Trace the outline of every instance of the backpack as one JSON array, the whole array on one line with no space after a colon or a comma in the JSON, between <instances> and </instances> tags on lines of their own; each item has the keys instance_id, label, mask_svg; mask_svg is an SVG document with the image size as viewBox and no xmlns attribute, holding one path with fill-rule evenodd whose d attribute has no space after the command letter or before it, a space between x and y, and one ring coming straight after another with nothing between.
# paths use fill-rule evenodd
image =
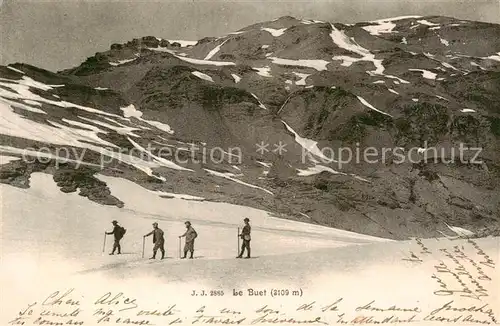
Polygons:
<instances>
[{"instance_id":1,"label":"backpack","mask_svg":"<svg viewBox=\"0 0 500 326\"><path fill-rule=\"evenodd\" d=\"M118 226L116 235L118 239L119 239L123 238L124 234L125 236L126 230L124 227L120 226Z\"/></svg>"}]
</instances>

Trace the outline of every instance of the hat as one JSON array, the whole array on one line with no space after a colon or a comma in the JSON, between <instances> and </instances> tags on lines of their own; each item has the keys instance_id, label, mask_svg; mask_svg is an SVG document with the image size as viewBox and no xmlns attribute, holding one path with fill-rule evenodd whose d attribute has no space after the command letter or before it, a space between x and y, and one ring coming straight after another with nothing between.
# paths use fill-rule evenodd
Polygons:
<instances>
[{"instance_id":1,"label":"hat","mask_svg":"<svg viewBox=\"0 0 500 326\"><path fill-rule=\"evenodd\" d=\"M191 225L191 222L190 221L186 221L185 224Z\"/></svg>"},{"instance_id":2,"label":"hat","mask_svg":"<svg viewBox=\"0 0 500 326\"><path fill-rule=\"evenodd\" d=\"M244 221L249 222L250 221L249 218L245 218Z\"/></svg>"},{"instance_id":3,"label":"hat","mask_svg":"<svg viewBox=\"0 0 500 326\"><path fill-rule=\"evenodd\" d=\"M113 219L112 224L117 224L118 223L115 219L114 221Z\"/></svg>"},{"instance_id":4,"label":"hat","mask_svg":"<svg viewBox=\"0 0 500 326\"><path fill-rule=\"evenodd\" d=\"M155 222L151 225L155 226L156 225L157 227L158 223L156 222Z\"/></svg>"}]
</instances>

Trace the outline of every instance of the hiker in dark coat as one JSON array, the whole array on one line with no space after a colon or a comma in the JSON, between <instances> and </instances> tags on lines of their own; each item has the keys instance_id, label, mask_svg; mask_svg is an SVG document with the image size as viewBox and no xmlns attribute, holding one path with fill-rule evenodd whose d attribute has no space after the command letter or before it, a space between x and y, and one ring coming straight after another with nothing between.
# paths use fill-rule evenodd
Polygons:
<instances>
[{"instance_id":1,"label":"hiker in dark coat","mask_svg":"<svg viewBox=\"0 0 500 326\"><path fill-rule=\"evenodd\" d=\"M154 222L156 223L153 223L153 230L149 233L143 236L145 237L149 237L147 236L153 235L153 241L154 245L153 250L153 256L149 259L155 259L158 249L160 250L162 255L160 259L164 259L165 255L164 242L165 242L164 237L164 232L158 227L158 223Z\"/></svg>"},{"instance_id":2,"label":"hiker in dark coat","mask_svg":"<svg viewBox=\"0 0 500 326\"><path fill-rule=\"evenodd\" d=\"M109 255L114 255L114 254L117 249L117 254L121 254L121 248L120 241L123 237L124 234L123 227L119 226L117 221L113 220L112 222L113 226L113 230L110 232L104 232L108 235L114 235L114 242L112 251Z\"/></svg>"},{"instance_id":3,"label":"hiker in dark coat","mask_svg":"<svg viewBox=\"0 0 500 326\"><path fill-rule=\"evenodd\" d=\"M250 258L251 250L250 246L251 236L251 227L249 223L249 219L245 217L244 221L245 225L242 230L241 234L239 235L243 241L240 254L236 257L238 258L242 258L245 248L247 249L247 256L244 258Z\"/></svg>"},{"instance_id":4,"label":"hiker in dark coat","mask_svg":"<svg viewBox=\"0 0 500 326\"><path fill-rule=\"evenodd\" d=\"M185 224L187 229L185 233L178 238L185 237L184 256L180 259L185 259L187 255L188 252L190 252L190 259L193 259L194 249L194 243L196 236L197 238L197 233L191 225L191 224L188 220Z\"/></svg>"}]
</instances>

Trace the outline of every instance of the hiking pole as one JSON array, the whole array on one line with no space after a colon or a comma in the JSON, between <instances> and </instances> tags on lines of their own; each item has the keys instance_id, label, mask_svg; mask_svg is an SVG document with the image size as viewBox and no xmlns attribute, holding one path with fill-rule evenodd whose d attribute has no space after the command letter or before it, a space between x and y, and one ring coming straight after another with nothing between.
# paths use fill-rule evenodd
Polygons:
<instances>
[{"instance_id":1,"label":"hiking pole","mask_svg":"<svg viewBox=\"0 0 500 326\"><path fill-rule=\"evenodd\" d=\"M237 255L239 255L240 243L240 229L238 226L237 241L238 242L237 249Z\"/></svg>"},{"instance_id":2,"label":"hiking pole","mask_svg":"<svg viewBox=\"0 0 500 326\"><path fill-rule=\"evenodd\" d=\"M179 247L178 245L179 251L178 249L179 254L179 258L181 258L181 237L179 237Z\"/></svg>"},{"instance_id":3,"label":"hiking pole","mask_svg":"<svg viewBox=\"0 0 500 326\"><path fill-rule=\"evenodd\" d=\"M143 237L142 252L142 258L144 258L145 244L145 237Z\"/></svg>"},{"instance_id":4,"label":"hiking pole","mask_svg":"<svg viewBox=\"0 0 500 326\"><path fill-rule=\"evenodd\" d=\"M105 231L104 236L103 250L103 254L105 252L106 240L106 233Z\"/></svg>"}]
</instances>

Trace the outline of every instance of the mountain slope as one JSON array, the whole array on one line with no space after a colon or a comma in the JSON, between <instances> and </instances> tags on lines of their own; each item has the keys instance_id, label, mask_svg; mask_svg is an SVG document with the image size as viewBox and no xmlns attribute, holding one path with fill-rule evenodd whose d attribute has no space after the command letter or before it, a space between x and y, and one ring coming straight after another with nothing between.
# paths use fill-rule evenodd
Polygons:
<instances>
[{"instance_id":1,"label":"mountain slope","mask_svg":"<svg viewBox=\"0 0 500 326\"><path fill-rule=\"evenodd\" d=\"M27 188L33 172L51 173L62 192L75 192L101 204L128 207L96 174L124 178L152 191L189 195L192 200L219 201L263 209L277 216L388 238L403 239L413 236L435 236L448 230L447 225L459 225L480 235L498 234L499 208L500 154L500 26L437 16L422 17L410 16L349 25L285 17L269 22L259 23L217 38L207 38L194 42L174 42L151 36L111 46L110 50L96 54L77 67L54 73L24 64L0 67L1 154L7 157L23 155L31 161L12 160L0 166L0 182ZM369 147L379 151L376 164L364 158L345 161L349 153L364 152ZM473 159L475 151L457 152L459 147L482 148L479 156ZM402 149L408 156L404 162L399 161L394 149ZM270 144L260 152L255 144ZM278 153L278 144L287 144Z\"/></svg>"}]
</instances>

